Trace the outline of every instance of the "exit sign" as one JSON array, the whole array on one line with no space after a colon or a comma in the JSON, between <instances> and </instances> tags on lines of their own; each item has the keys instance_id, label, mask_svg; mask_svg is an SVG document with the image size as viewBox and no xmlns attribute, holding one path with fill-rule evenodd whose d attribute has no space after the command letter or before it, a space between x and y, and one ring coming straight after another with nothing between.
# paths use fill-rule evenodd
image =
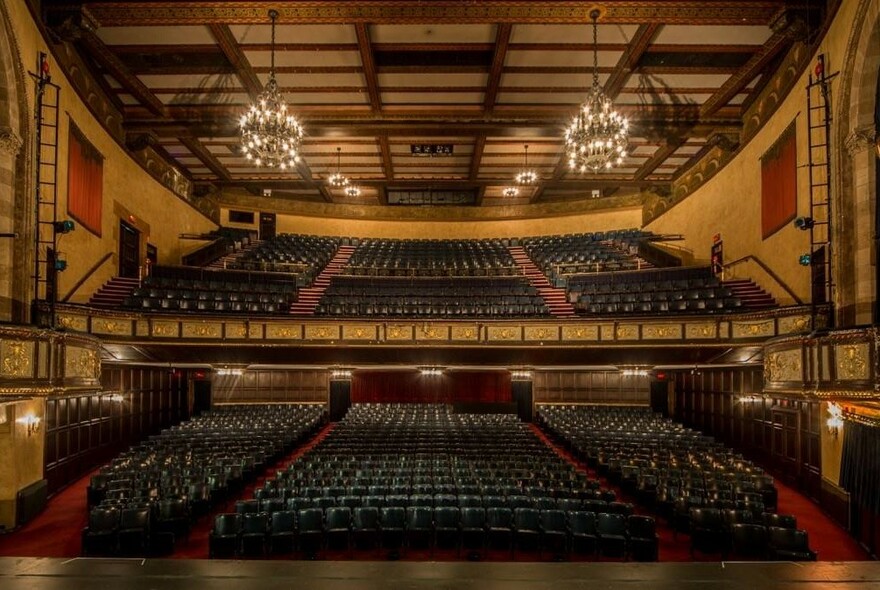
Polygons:
<instances>
[{"instance_id":1,"label":"exit sign","mask_svg":"<svg viewBox=\"0 0 880 590\"><path fill-rule=\"evenodd\" d=\"M418 156L451 156L453 153L453 144L411 144L411 155Z\"/></svg>"}]
</instances>

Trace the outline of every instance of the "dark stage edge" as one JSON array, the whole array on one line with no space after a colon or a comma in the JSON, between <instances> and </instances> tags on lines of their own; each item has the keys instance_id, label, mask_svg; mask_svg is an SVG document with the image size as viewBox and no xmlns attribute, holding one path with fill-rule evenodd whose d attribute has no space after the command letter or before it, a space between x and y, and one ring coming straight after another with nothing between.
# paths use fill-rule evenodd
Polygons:
<instances>
[{"instance_id":1,"label":"dark stage edge","mask_svg":"<svg viewBox=\"0 0 880 590\"><path fill-rule=\"evenodd\" d=\"M39 558L0 558L0 588L7 590L31 589L36 590L105 590L119 588L127 590L188 590L210 588L237 590L263 590L306 588L311 590L362 589L506 589L535 588L561 590L572 588L608 589L639 588L662 590L747 588L751 590L777 589L808 590L880 588L880 562L774 563L747 563L741 562L645 564L637 563L528 563L409 562L253 561L77 558L73 559Z\"/></svg>"}]
</instances>

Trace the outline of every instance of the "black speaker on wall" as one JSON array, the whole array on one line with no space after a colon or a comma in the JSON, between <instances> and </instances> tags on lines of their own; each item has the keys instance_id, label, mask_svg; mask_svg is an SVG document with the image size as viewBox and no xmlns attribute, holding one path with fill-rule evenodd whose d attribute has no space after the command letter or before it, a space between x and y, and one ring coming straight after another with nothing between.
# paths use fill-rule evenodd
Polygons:
<instances>
[{"instance_id":1,"label":"black speaker on wall","mask_svg":"<svg viewBox=\"0 0 880 590\"><path fill-rule=\"evenodd\" d=\"M351 381L347 379L345 380L334 380L330 379L329 406L329 411L330 421L336 422L344 418L351 404Z\"/></svg>"},{"instance_id":2,"label":"black speaker on wall","mask_svg":"<svg viewBox=\"0 0 880 590\"><path fill-rule=\"evenodd\" d=\"M532 381L528 380L515 380L511 382L511 395L512 399L516 404L518 417L525 422L533 422L533 404Z\"/></svg>"}]
</instances>

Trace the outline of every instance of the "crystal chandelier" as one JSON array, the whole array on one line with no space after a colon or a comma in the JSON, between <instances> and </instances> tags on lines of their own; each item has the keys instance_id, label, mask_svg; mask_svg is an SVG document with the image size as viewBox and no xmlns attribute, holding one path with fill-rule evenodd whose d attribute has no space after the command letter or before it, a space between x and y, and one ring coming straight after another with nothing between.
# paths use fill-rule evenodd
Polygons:
<instances>
[{"instance_id":1,"label":"crystal chandelier","mask_svg":"<svg viewBox=\"0 0 880 590\"><path fill-rule=\"evenodd\" d=\"M342 175L340 167L340 160L341 148L337 146L337 163L336 172L327 178L327 183L334 188L339 188L347 186L349 183L349 179L343 175Z\"/></svg>"},{"instance_id":2,"label":"crystal chandelier","mask_svg":"<svg viewBox=\"0 0 880 590\"><path fill-rule=\"evenodd\" d=\"M518 196L519 190L515 187L507 187L503 189L502 193L504 197L512 198Z\"/></svg>"},{"instance_id":3,"label":"crystal chandelier","mask_svg":"<svg viewBox=\"0 0 880 590\"><path fill-rule=\"evenodd\" d=\"M360 196L361 192L360 186L352 185L348 185L345 190L345 196L353 198Z\"/></svg>"},{"instance_id":4,"label":"crystal chandelier","mask_svg":"<svg viewBox=\"0 0 880 590\"><path fill-rule=\"evenodd\" d=\"M268 14L271 20L271 62L268 82L258 99L240 119L242 151L246 158L258 167L278 168L282 170L293 168L300 159L299 150L303 137L303 128L295 116L288 113L287 106L279 91L275 76L275 22L279 13L271 9Z\"/></svg>"},{"instance_id":5,"label":"crystal chandelier","mask_svg":"<svg viewBox=\"0 0 880 590\"><path fill-rule=\"evenodd\" d=\"M628 120L613 109L612 101L603 91L599 84L598 65L597 21L599 14L599 10L593 10L590 14L593 24L593 81L589 96L566 131L565 140L570 169L583 173L587 171L598 172L621 164L627 153Z\"/></svg>"},{"instance_id":6,"label":"crystal chandelier","mask_svg":"<svg viewBox=\"0 0 880 590\"><path fill-rule=\"evenodd\" d=\"M538 176L536 172L528 167L528 146L527 143L524 147L524 167L515 177L515 181L518 185L527 186L535 184L538 180Z\"/></svg>"}]
</instances>

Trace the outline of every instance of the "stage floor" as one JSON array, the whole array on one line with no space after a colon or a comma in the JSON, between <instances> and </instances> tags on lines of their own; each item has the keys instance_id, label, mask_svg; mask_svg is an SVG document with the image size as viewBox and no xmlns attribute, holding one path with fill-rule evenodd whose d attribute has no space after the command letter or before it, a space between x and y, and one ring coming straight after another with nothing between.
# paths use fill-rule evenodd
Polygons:
<instances>
[{"instance_id":1,"label":"stage floor","mask_svg":"<svg viewBox=\"0 0 880 590\"><path fill-rule=\"evenodd\" d=\"M264 590L306 588L311 590L364 589L454 589L493 590L530 589L565 590L570 588L676 590L702 589L799 590L857 589L864 590L880 588L880 562L766 563L721 562L715 563L528 563L408 562L252 561L79 558L69 559L0 557L0 588L7 590L107 590L121 588L128 590L189 590L211 588L235 590Z\"/></svg>"}]
</instances>

